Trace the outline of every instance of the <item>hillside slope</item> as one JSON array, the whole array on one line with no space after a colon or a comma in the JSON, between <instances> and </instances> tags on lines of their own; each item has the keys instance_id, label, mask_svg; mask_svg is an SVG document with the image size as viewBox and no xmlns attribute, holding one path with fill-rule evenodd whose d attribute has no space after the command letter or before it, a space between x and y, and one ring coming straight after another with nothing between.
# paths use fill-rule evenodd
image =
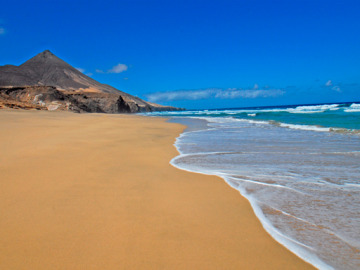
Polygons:
<instances>
[{"instance_id":1,"label":"hillside slope","mask_svg":"<svg viewBox=\"0 0 360 270\"><path fill-rule=\"evenodd\" d=\"M47 49L19 66L10 65L0 66L0 107L8 107L31 108L54 109L69 110L79 112L96 112L113 113L136 112L167 110L179 110L178 108L163 106L157 104L149 103L139 98L118 90L111 86L99 82L89 77L56 56Z\"/></svg>"}]
</instances>

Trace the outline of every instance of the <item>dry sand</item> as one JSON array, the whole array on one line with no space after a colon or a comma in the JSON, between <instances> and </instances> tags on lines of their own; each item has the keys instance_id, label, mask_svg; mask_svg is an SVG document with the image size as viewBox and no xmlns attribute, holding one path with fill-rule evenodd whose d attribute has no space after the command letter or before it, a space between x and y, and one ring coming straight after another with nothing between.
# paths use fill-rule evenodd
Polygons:
<instances>
[{"instance_id":1,"label":"dry sand","mask_svg":"<svg viewBox=\"0 0 360 270\"><path fill-rule=\"evenodd\" d=\"M181 171L171 166L168 162L178 154L172 143L183 129L182 125L166 123L164 119L122 115L78 114L59 112L18 111L0 110L0 269L305 269L311 267L272 239L264 230L254 214L248 202L219 178Z\"/></svg>"}]
</instances>

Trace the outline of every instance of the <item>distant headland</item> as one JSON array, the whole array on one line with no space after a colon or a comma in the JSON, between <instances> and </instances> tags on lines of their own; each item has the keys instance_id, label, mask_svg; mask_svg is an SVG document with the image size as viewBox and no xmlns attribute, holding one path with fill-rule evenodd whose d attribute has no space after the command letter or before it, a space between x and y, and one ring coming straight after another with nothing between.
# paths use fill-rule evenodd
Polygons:
<instances>
[{"instance_id":1,"label":"distant headland","mask_svg":"<svg viewBox=\"0 0 360 270\"><path fill-rule=\"evenodd\" d=\"M77 112L120 113L131 113L155 111L178 110L182 110L174 107L160 105L148 102L117 89L109 85L103 84L89 77L56 56L47 49L19 66L10 65L0 66L0 108L13 108L26 109L49 110L61 110Z\"/></svg>"}]
</instances>

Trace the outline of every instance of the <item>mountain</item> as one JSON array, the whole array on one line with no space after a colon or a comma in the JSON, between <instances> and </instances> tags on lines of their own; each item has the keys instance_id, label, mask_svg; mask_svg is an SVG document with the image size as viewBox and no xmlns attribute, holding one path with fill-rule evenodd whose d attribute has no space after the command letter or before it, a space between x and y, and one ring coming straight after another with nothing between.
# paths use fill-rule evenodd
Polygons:
<instances>
[{"instance_id":1,"label":"mountain","mask_svg":"<svg viewBox=\"0 0 360 270\"><path fill-rule=\"evenodd\" d=\"M96 112L113 113L136 112L167 110L179 110L178 108L163 106L156 104L147 102L139 98L118 90L113 87L99 82L89 77L56 56L47 49L19 66L10 65L0 66L0 106L6 107L33 108L39 109L66 110L81 112Z\"/></svg>"}]
</instances>

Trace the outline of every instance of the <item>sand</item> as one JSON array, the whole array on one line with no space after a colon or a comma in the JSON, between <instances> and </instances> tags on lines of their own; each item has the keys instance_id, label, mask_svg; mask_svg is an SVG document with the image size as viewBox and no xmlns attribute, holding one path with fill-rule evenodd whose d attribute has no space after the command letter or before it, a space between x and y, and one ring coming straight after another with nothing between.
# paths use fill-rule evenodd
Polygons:
<instances>
[{"instance_id":1,"label":"sand","mask_svg":"<svg viewBox=\"0 0 360 270\"><path fill-rule=\"evenodd\" d=\"M247 200L219 178L182 171L171 166L168 162L178 154L172 143L185 127L178 124L166 123L164 119L125 115L79 114L60 112L0 110L0 269L306 269L311 267L279 244L267 234L255 216Z\"/></svg>"}]
</instances>

